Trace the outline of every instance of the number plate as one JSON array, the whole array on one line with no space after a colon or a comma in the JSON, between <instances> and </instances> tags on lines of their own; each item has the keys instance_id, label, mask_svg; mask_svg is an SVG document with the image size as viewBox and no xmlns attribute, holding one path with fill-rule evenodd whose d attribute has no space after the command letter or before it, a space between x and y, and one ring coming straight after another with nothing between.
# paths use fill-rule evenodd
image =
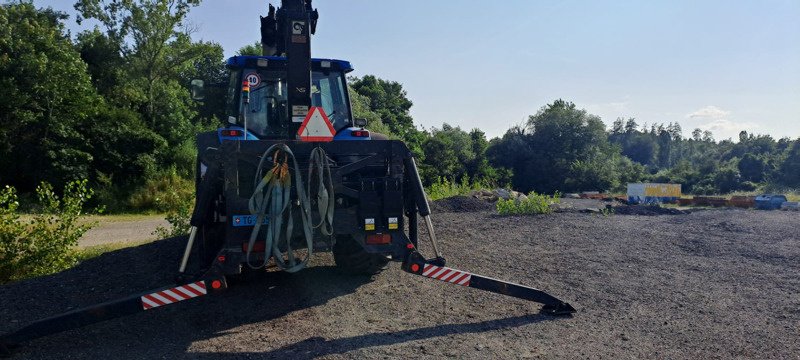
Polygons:
<instances>
[{"instance_id":1,"label":"number plate","mask_svg":"<svg viewBox=\"0 0 800 360\"><path fill-rule=\"evenodd\" d=\"M257 215L234 215L232 218L232 225L235 227L250 227L254 226L257 220ZM268 218L264 217L263 221L263 225L268 224Z\"/></svg>"}]
</instances>

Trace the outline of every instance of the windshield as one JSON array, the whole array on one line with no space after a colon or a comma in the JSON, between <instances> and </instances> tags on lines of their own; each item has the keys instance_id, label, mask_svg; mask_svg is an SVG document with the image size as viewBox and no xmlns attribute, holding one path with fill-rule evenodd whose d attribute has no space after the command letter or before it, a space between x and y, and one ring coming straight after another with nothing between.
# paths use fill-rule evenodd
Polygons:
<instances>
[{"instance_id":1,"label":"windshield","mask_svg":"<svg viewBox=\"0 0 800 360\"><path fill-rule=\"evenodd\" d=\"M247 130L261 137L284 137L288 135L287 131L289 123L285 72L264 70L246 69L243 76L250 84L250 101L249 105L244 104L243 100L239 100L240 113L247 115ZM350 125L351 119L343 74L339 72L330 72L326 74L322 72L312 72L312 106L322 107L337 131ZM244 121L240 116L238 123L242 126Z\"/></svg>"}]
</instances>

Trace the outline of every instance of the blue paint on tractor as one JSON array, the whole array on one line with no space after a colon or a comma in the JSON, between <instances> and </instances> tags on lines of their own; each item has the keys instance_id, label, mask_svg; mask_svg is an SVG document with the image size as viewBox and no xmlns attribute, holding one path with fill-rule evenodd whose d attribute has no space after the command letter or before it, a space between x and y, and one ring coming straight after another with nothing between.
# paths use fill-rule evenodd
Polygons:
<instances>
[{"instance_id":1,"label":"blue paint on tractor","mask_svg":"<svg viewBox=\"0 0 800 360\"><path fill-rule=\"evenodd\" d=\"M365 129L357 127L352 127L343 129L336 134L333 141L356 141L371 140L371 136L362 137L353 135L353 131L369 131Z\"/></svg>"},{"instance_id":2,"label":"blue paint on tractor","mask_svg":"<svg viewBox=\"0 0 800 360\"><path fill-rule=\"evenodd\" d=\"M236 56L232 57L227 60L227 66L233 68L249 67L257 64L259 59L277 63L283 65L288 61L285 57L271 56L249 56ZM331 69L347 73L353 70L353 68L350 62L345 60L313 58L311 60L312 64L312 68L322 68L324 63L329 64Z\"/></svg>"},{"instance_id":3,"label":"blue paint on tractor","mask_svg":"<svg viewBox=\"0 0 800 360\"><path fill-rule=\"evenodd\" d=\"M227 136L223 134L223 131L228 130L237 130L241 132L245 132L243 128L238 126L230 126L226 128L221 128L217 129L217 133L219 142L222 143L223 140L259 140L257 137L248 131L245 138L245 135L239 136Z\"/></svg>"}]
</instances>

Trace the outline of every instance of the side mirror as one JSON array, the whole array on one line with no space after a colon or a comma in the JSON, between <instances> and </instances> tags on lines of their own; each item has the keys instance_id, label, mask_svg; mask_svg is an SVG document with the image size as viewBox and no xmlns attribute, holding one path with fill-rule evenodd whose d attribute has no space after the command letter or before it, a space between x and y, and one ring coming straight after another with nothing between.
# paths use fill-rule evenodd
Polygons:
<instances>
[{"instance_id":1,"label":"side mirror","mask_svg":"<svg viewBox=\"0 0 800 360\"><path fill-rule=\"evenodd\" d=\"M190 86L191 98L196 101L202 101L205 99L206 91L204 85L204 80L195 79L191 81Z\"/></svg>"},{"instance_id":2,"label":"side mirror","mask_svg":"<svg viewBox=\"0 0 800 360\"><path fill-rule=\"evenodd\" d=\"M367 126L367 119L363 118L357 118L355 119L354 120L354 126L363 128Z\"/></svg>"}]
</instances>

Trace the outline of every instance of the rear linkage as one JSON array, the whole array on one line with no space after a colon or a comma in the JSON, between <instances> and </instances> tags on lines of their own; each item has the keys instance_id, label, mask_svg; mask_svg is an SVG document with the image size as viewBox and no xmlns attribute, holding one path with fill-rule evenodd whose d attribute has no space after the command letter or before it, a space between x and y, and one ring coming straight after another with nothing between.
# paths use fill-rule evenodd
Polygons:
<instances>
[{"instance_id":1,"label":"rear linkage","mask_svg":"<svg viewBox=\"0 0 800 360\"><path fill-rule=\"evenodd\" d=\"M540 312L550 315L569 315L577 311L571 305L541 290L534 288L487 277L451 268L445 266L446 262L439 251L435 234L430 216L430 208L426 198L420 177L413 157L406 157L405 162L405 167L415 195L416 208L424 220L435 255L434 259L426 260L424 256L416 250L417 236L416 230L411 232L411 242L407 246L408 252L401 267L404 271L456 285L468 287L505 295L536 302L544 304ZM416 213L410 213L410 217L416 217ZM413 220L411 226L415 225Z\"/></svg>"}]
</instances>

